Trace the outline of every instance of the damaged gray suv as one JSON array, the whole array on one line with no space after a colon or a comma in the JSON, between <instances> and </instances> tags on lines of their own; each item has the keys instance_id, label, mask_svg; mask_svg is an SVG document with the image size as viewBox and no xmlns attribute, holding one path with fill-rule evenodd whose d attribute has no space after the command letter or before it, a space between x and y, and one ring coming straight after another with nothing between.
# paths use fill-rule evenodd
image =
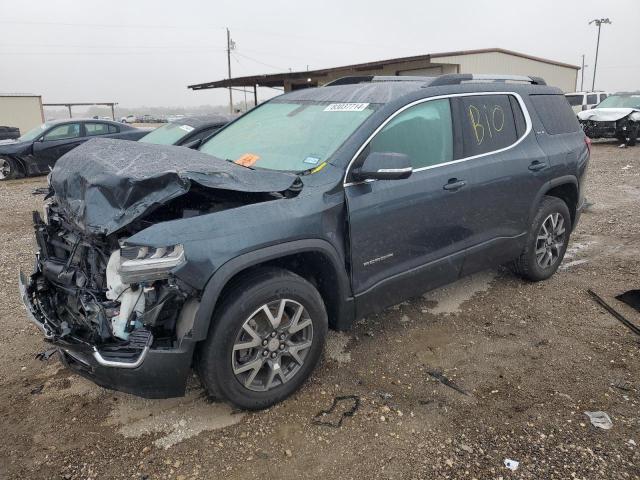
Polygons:
<instances>
[{"instance_id":1,"label":"damaged gray suv","mask_svg":"<svg viewBox=\"0 0 640 480\"><path fill-rule=\"evenodd\" d=\"M557 270L584 203L583 185L591 148L562 92L533 77L480 77L460 74L429 78L346 78L337 85L292 92L272 99L230 123L196 151L175 147L95 139L65 155L50 174L50 191L43 214L33 213L38 250L33 274L20 274L21 294L30 317L69 368L103 386L152 398L182 395L193 367L210 395L247 409L263 409L291 395L309 376L320 359L328 328L348 329L356 319L488 267L509 263L520 276L532 281L545 280Z\"/></svg>"}]
</instances>

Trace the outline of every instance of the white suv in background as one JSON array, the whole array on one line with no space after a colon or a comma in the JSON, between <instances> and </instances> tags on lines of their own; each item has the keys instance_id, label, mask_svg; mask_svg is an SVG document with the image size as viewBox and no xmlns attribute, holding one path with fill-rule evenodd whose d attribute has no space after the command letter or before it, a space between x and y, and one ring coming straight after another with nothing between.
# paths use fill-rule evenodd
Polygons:
<instances>
[{"instance_id":1,"label":"white suv in background","mask_svg":"<svg viewBox=\"0 0 640 480\"><path fill-rule=\"evenodd\" d=\"M569 103L576 114L581 111L592 109L608 96L608 92L598 91L600 92L574 92L565 94Z\"/></svg>"}]
</instances>

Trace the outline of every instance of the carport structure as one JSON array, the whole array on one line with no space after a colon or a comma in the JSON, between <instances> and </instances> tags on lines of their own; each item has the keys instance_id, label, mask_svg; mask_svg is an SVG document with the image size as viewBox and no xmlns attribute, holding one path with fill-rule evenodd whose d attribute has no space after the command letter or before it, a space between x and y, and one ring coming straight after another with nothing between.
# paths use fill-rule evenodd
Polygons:
<instances>
[{"instance_id":1,"label":"carport structure","mask_svg":"<svg viewBox=\"0 0 640 480\"><path fill-rule=\"evenodd\" d=\"M187 87L193 90L200 90L218 88L252 88L254 93L254 103L258 104L257 87L266 87L282 89L286 92L299 89L320 86L342 77L379 75L388 76L404 75L433 76L455 73L530 75L544 78L549 85L557 86L565 92L574 91L580 67L573 65L500 48L483 49L436 53L390 59L316 70L257 75L238 77L191 85Z\"/></svg>"},{"instance_id":2,"label":"carport structure","mask_svg":"<svg viewBox=\"0 0 640 480\"><path fill-rule=\"evenodd\" d=\"M100 102L96 103L49 103L43 104L43 107L67 107L69 114L69 118L73 118L72 113L72 107L77 106L106 106L111 108L112 118L115 122L115 106L119 103L113 102Z\"/></svg>"}]
</instances>

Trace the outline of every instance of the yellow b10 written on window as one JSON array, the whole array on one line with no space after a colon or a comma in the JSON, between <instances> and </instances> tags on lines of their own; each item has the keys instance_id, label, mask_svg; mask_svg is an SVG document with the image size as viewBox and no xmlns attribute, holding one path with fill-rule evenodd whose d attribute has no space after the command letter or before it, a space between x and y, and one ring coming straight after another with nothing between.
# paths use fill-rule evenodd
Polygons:
<instances>
[{"instance_id":1,"label":"yellow b10 written on window","mask_svg":"<svg viewBox=\"0 0 640 480\"><path fill-rule=\"evenodd\" d=\"M471 104L468 108L469 119L478 145L481 145L487 136L491 138L503 131L505 123L505 114L503 108L499 105L487 105L483 104L479 106Z\"/></svg>"}]
</instances>

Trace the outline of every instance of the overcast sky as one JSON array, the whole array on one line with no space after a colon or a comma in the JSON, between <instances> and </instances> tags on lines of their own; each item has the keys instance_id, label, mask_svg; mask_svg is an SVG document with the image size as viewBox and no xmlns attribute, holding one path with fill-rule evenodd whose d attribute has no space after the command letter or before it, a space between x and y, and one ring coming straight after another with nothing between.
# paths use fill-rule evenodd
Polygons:
<instances>
[{"instance_id":1,"label":"overcast sky","mask_svg":"<svg viewBox=\"0 0 640 480\"><path fill-rule=\"evenodd\" d=\"M395 0L391 2L328 0L317 2L284 1L128 0L93 1L51 0L0 0L0 93L41 93L45 102L115 101L124 106L172 106L221 105L228 101L226 90L190 91L186 85L226 78L226 26L237 46L232 59L232 76L321 68L403 56L467 49L499 47L578 65L586 53L585 85L591 85L597 28L587 22L594 18L609 17L614 24L603 25L596 88L608 90L640 89L640 0L539 0L535 2L459 0L435 3L424 0ZM276 94L273 90L261 89L261 98Z\"/></svg>"}]
</instances>

